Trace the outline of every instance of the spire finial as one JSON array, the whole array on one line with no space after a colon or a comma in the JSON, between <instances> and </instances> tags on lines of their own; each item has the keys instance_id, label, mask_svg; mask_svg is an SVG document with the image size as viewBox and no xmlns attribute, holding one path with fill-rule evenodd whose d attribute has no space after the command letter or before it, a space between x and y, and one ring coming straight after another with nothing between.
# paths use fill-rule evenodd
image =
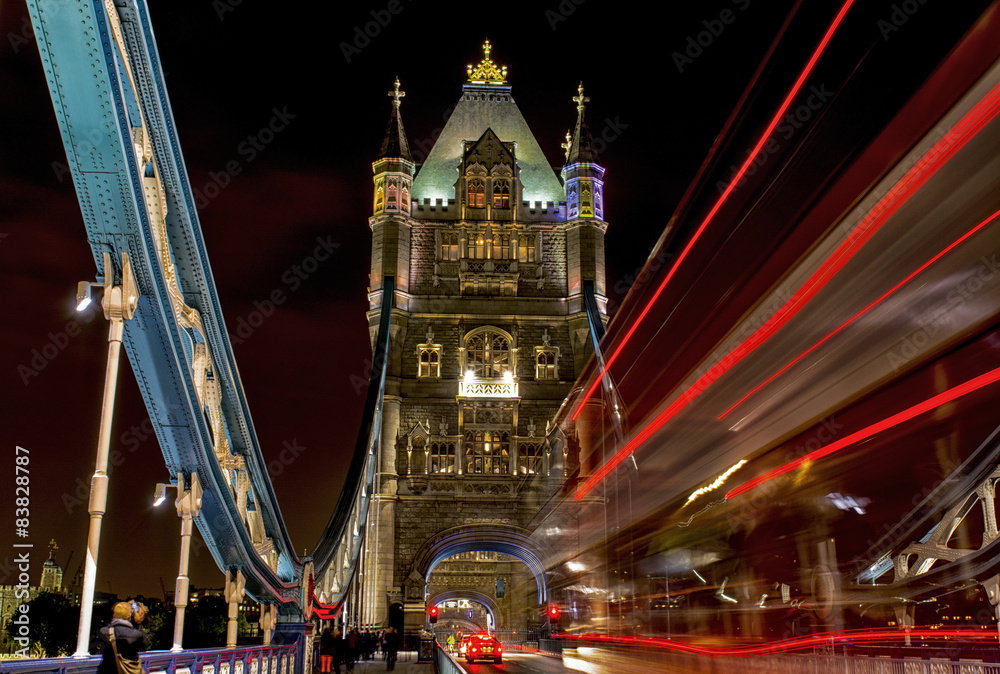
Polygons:
<instances>
[{"instance_id":1,"label":"spire finial","mask_svg":"<svg viewBox=\"0 0 1000 674\"><path fill-rule=\"evenodd\" d=\"M490 42L487 38L483 45L484 57L478 66L467 65L467 70L469 83L476 84L506 84L507 66L499 67L490 59L490 54L492 47Z\"/></svg>"},{"instance_id":2,"label":"spire finial","mask_svg":"<svg viewBox=\"0 0 1000 674\"><path fill-rule=\"evenodd\" d=\"M571 99L576 102L578 111L582 116L585 108L585 103L590 101L589 97L584 97L584 88L581 81L578 87L578 95Z\"/></svg>"},{"instance_id":3,"label":"spire finial","mask_svg":"<svg viewBox=\"0 0 1000 674\"><path fill-rule=\"evenodd\" d=\"M400 82L397 76L394 82L394 90L387 93L387 95L393 98L393 106L397 109L400 105L400 99L405 97L405 92L400 90Z\"/></svg>"},{"instance_id":4,"label":"spire finial","mask_svg":"<svg viewBox=\"0 0 1000 674\"><path fill-rule=\"evenodd\" d=\"M572 136L571 132L567 129L565 136L565 142L559 146L564 149L565 153L565 159L568 161L570 151L572 144Z\"/></svg>"}]
</instances>

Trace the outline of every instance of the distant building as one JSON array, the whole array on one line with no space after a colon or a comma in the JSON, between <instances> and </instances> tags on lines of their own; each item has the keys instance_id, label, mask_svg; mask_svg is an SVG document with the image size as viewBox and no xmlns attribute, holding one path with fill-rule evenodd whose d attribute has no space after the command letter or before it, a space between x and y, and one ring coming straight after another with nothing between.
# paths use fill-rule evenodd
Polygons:
<instances>
[{"instance_id":1,"label":"distant building","mask_svg":"<svg viewBox=\"0 0 1000 674\"><path fill-rule=\"evenodd\" d=\"M63 590L63 570L56 562L54 558L54 546L51 546L49 556L43 566L41 580L39 584L39 590L44 591L54 592Z\"/></svg>"}]
</instances>

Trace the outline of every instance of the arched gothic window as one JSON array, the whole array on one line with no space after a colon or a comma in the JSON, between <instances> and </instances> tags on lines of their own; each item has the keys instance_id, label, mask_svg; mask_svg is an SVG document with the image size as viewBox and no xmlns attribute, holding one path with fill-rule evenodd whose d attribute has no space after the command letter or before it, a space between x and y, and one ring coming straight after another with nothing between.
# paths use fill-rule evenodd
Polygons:
<instances>
[{"instance_id":1,"label":"arched gothic window","mask_svg":"<svg viewBox=\"0 0 1000 674\"><path fill-rule=\"evenodd\" d=\"M558 379L556 356L555 350L543 349L538 349L536 355L536 379L542 380L546 379L550 380L554 380Z\"/></svg>"},{"instance_id":2,"label":"arched gothic window","mask_svg":"<svg viewBox=\"0 0 1000 674\"><path fill-rule=\"evenodd\" d=\"M510 208L510 181L503 179L496 179L493 183L493 208L500 209L505 209Z\"/></svg>"},{"instance_id":3,"label":"arched gothic window","mask_svg":"<svg viewBox=\"0 0 1000 674\"><path fill-rule=\"evenodd\" d=\"M470 179L468 182L468 195L467 206L477 208L483 208L485 204L485 186L482 180L478 179Z\"/></svg>"},{"instance_id":4,"label":"arched gothic window","mask_svg":"<svg viewBox=\"0 0 1000 674\"><path fill-rule=\"evenodd\" d=\"M510 338L498 331L485 330L475 332L466 339L466 371L472 371L474 376L488 378L501 378L505 372L512 371L511 348Z\"/></svg>"},{"instance_id":5,"label":"arched gothic window","mask_svg":"<svg viewBox=\"0 0 1000 674\"><path fill-rule=\"evenodd\" d=\"M427 348L420 350L420 355L418 377L440 377L439 360L439 353L438 349Z\"/></svg>"}]
</instances>

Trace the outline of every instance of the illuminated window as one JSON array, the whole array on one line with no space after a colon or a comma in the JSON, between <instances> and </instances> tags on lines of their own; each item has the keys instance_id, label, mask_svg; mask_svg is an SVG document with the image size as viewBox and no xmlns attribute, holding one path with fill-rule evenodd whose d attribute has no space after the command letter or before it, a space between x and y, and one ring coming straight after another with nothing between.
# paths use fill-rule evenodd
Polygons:
<instances>
[{"instance_id":1,"label":"illuminated window","mask_svg":"<svg viewBox=\"0 0 1000 674\"><path fill-rule=\"evenodd\" d=\"M468 182L468 196L467 205L470 207L483 208L485 204L485 187L483 181L479 179L470 179Z\"/></svg>"},{"instance_id":2,"label":"illuminated window","mask_svg":"<svg viewBox=\"0 0 1000 674\"><path fill-rule=\"evenodd\" d=\"M428 328L426 337L427 343L417 345L418 365L418 377L425 378L436 378L440 377L440 362L442 345L433 343L434 334L431 328Z\"/></svg>"},{"instance_id":3,"label":"illuminated window","mask_svg":"<svg viewBox=\"0 0 1000 674\"><path fill-rule=\"evenodd\" d=\"M457 261L459 258L459 234L457 233L440 233L441 244L440 259L446 261Z\"/></svg>"},{"instance_id":4,"label":"illuminated window","mask_svg":"<svg viewBox=\"0 0 1000 674\"><path fill-rule=\"evenodd\" d=\"M485 259L486 255L487 243L482 233L480 233L471 235L467 248L467 257L471 259Z\"/></svg>"},{"instance_id":5,"label":"illuminated window","mask_svg":"<svg viewBox=\"0 0 1000 674\"><path fill-rule=\"evenodd\" d=\"M375 213L379 213L383 211L384 197L384 190L382 181L380 180L377 184L376 188L374 210Z\"/></svg>"},{"instance_id":6,"label":"illuminated window","mask_svg":"<svg viewBox=\"0 0 1000 674\"><path fill-rule=\"evenodd\" d=\"M521 233L518 240L518 260L521 262L535 262L537 258L536 253L536 235L529 233Z\"/></svg>"},{"instance_id":7,"label":"illuminated window","mask_svg":"<svg viewBox=\"0 0 1000 674\"><path fill-rule=\"evenodd\" d=\"M546 349L536 348L536 379L541 380L558 380L557 361L557 355L554 349Z\"/></svg>"},{"instance_id":8,"label":"illuminated window","mask_svg":"<svg viewBox=\"0 0 1000 674\"><path fill-rule=\"evenodd\" d=\"M441 443L431 443L431 473L454 473L456 468L456 448L454 443Z\"/></svg>"},{"instance_id":9,"label":"illuminated window","mask_svg":"<svg viewBox=\"0 0 1000 674\"><path fill-rule=\"evenodd\" d=\"M397 189L396 184L390 183L386 191L386 210L397 211Z\"/></svg>"},{"instance_id":10,"label":"illuminated window","mask_svg":"<svg viewBox=\"0 0 1000 674\"><path fill-rule=\"evenodd\" d=\"M522 475L541 473L542 469L542 446L539 444L518 444L518 473Z\"/></svg>"},{"instance_id":11,"label":"illuminated window","mask_svg":"<svg viewBox=\"0 0 1000 674\"><path fill-rule=\"evenodd\" d=\"M502 179L494 180L493 187L493 208L502 209L510 208L510 181Z\"/></svg>"},{"instance_id":12,"label":"illuminated window","mask_svg":"<svg viewBox=\"0 0 1000 674\"><path fill-rule=\"evenodd\" d=\"M404 186L402 189L401 204L401 208L404 213L409 213L409 204L410 206L409 197L409 192L408 188Z\"/></svg>"},{"instance_id":13,"label":"illuminated window","mask_svg":"<svg viewBox=\"0 0 1000 674\"><path fill-rule=\"evenodd\" d=\"M476 332L469 336L466 343L467 358L466 363L466 371L472 371L474 376L488 378L501 378L505 372L512 371L510 338L500 333L487 330Z\"/></svg>"},{"instance_id":14,"label":"illuminated window","mask_svg":"<svg viewBox=\"0 0 1000 674\"><path fill-rule=\"evenodd\" d=\"M510 468L510 436L508 432L481 430L471 430L466 432L465 439L465 474L509 474Z\"/></svg>"},{"instance_id":15,"label":"illuminated window","mask_svg":"<svg viewBox=\"0 0 1000 674\"><path fill-rule=\"evenodd\" d=\"M547 327L542 336L543 345L535 347L535 357L536 373L535 378L538 380L558 380L558 370L559 348L550 344L550 338Z\"/></svg>"},{"instance_id":16,"label":"illuminated window","mask_svg":"<svg viewBox=\"0 0 1000 674\"><path fill-rule=\"evenodd\" d=\"M439 360L439 353L435 350L421 350L420 356L418 377L440 377Z\"/></svg>"},{"instance_id":17,"label":"illuminated window","mask_svg":"<svg viewBox=\"0 0 1000 674\"><path fill-rule=\"evenodd\" d=\"M494 234L492 245L492 258L496 260L505 260L510 259L510 234Z\"/></svg>"}]
</instances>

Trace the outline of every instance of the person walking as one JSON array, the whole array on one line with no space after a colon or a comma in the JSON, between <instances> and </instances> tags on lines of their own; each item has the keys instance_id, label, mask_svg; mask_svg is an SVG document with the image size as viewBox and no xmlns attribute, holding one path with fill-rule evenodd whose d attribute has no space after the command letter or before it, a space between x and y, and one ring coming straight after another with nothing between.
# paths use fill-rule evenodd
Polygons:
<instances>
[{"instance_id":1,"label":"person walking","mask_svg":"<svg viewBox=\"0 0 1000 674\"><path fill-rule=\"evenodd\" d=\"M346 668L347 672L353 672L354 668L354 664L357 658L359 641L359 634L356 628L352 628L346 638Z\"/></svg>"},{"instance_id":2,"label":"person walking","mask_svg":"<svg viewBox=\"0 0 1000 674\"><path fill-rule=\"evenodd\" d=\"M386 652L387 670L394 670L395 665L400 644L400 636L395 627L391 625L386 634Z\"/></svg>"},{"instance_id":3,"label":"person walking","mask_svg":"<svg viewBox=\"0 0 1000 674\"><path fill-rule=\"evenodd\" d=\"M334 670L334 674L341 674L340 664L346 661L346 644L339 629L334 632L333 641L333 656L332 665Z\"/></svg>"},{"instance_id":4,"label":"person walking","mask_svg":"<svg viewBox=\"0 0 1000 674\"><path fill-rule=\"evenodd\" d=\"M330 674L333 660L334 650L334 637L331 629L328 626L322 633L320 640L320 670L321 674Z\"/></svg>"}]
</instances>

